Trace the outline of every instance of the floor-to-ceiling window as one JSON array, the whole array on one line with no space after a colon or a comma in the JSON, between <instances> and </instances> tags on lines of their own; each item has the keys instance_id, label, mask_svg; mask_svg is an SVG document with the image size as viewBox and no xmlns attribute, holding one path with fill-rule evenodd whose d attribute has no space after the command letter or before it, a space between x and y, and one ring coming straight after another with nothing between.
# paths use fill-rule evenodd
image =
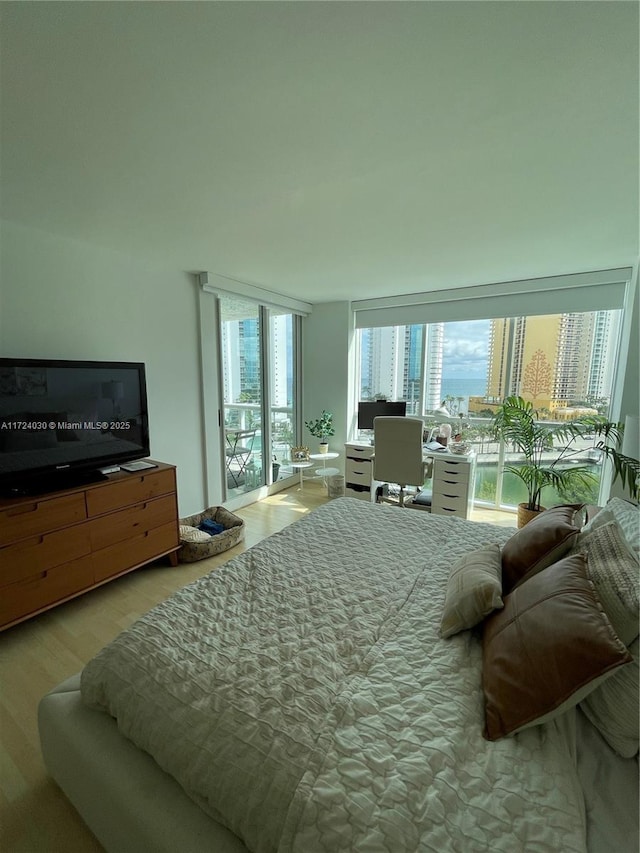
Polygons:
<instances>
[{"instance_id":1,"label":"floor-to-ceiling window","mask_svg":"<svg viewBox=\"0 0 640 853\"><path fill-rule=\"evenodd\" d=\"M503 474L504 463L517 464L518 460L512 448L502 446L492 438L492 419L498 403L507 395L517 394L534 403L540 421L555 424L584 413L609 415L621 321L619 309L516 317L363 328L358 329L359 399L368 400L383 397L390 400L406 400L408 413L423 416L427 430L443 418L432 413L444 405L455 432L461 432L478 454L475 500L499 506L514 506L526 497L522 482L512 474ZM547 493L546 499L552 503L574 500L597 503L602 460L590 450L590 441L575 444L571 464L588 464L595 478L593 485L577 494Z\"/></svg>"}]
</instances>

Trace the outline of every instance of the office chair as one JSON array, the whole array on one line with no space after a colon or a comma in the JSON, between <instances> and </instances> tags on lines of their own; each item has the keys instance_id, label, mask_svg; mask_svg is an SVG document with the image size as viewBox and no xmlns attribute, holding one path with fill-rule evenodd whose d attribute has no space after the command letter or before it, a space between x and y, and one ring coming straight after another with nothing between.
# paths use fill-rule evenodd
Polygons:
<instances>
[{"instance_id":1,"label":"office chair","mask_svg":"<svg viewBox=\"0 0 640 853\"><path fill-rule=\"evenodd\" d=\"M399 505L404 506L404 490L409 485L422 488L426 477L426 464L423 460L423 421L417 418L407 417L390 417L375 417L374 424L373 480L381 482L399 484L400 488Z\"/></svg>"}]
</instances>

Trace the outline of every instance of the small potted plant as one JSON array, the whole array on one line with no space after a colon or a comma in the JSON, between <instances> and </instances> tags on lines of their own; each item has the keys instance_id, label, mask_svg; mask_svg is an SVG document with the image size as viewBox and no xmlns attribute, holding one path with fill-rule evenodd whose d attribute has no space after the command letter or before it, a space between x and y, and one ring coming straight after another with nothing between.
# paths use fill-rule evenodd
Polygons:
<instances>
[{"instance_id":1,"label":"small potted plant","mask_svg":"<svg viewBox=\"0 0 640 853\"><path fill-rule=\"evenodd\" d=\"M333 414L323 410L319 419L305 421L305 425L312 436L320 439L319 452L324 453L328 452L328 437L335 435L335 430L333 424Z\"/></svg>"}]
</instances>

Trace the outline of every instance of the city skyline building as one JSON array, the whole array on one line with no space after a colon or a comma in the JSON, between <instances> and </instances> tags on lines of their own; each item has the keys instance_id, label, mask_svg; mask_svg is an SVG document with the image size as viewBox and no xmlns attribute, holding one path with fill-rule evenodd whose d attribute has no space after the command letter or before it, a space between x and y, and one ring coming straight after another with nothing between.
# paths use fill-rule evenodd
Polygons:
<instances>
[{"instance_id":1,"label":"city skyline building","mask_svg":"<svg viewBox=\"0 0 640 853\"><path fill-rule=\"evenodd\" d=\"M423 398L425 411L431 411L440 406L442 399L442 378L444 354L444 323L433 323L425 326L425 360Z\"/></svg>"},{"instance_id":2,"label":"city skyline building","mask_svg":"<svg viewBox=\"0 0 640 853\"><path fill-rule=\"evenodd\" d=\"M270 384L271 404L275 407L284 407L292 405L293 395L293 363L292 348L293 344L292 325L292 316L289 312L279 314L271 314L270 321L270 343L272 356L270 360Z\"/></svg>"},{"instance_id":3,"label":"city skyline building","mask_svg":"<svg viewBox=\"0 0 640 853\"><path fill-rule=\"evenodd\" d=\"M588 394L591 399L610 398L612 392L616 362L615 353L619 338L621 318L621 311L602 310L595 312L590 370L588 384Z\"/></svg>"},{"instance_id":4,"label":"city skyline building","mask_svg":"<svg viewBox=\"0 0 640 853\"><path fill-rule=\"evenodd\" d=\"M260 387L259 339L258 328L258 320L253 318L221 322L221 337L224 398L227 403L237 402L242 395L257 399L257 393Z\"/></svg>"},{"instance_id":5,"label":"city skyline building","mask_svg":"<svg viewBox=\"0 0 640 853\"><path fill-rule=\"evenodd\" d=\"M258 317L226 321L222 323L221 345L223 352L223 376L224 398L228 405L240 401L243 396L258 402L260 398L261 386L260 328ZM284 407L291 405L293 392L292 327L292 314L273 314L270 319L270 345L271 353L269 378L270 386L271 406Z\"/></svg>"},{"instance_id":6,"label":"city skyline building","mask_svg":"<svg viewBox=\"0 0 640 853\"><path fill-rule=\"evenodd\" d=\"M360 335L360 398L364 400L380 397L392 400L406 400L408 414L421 414L422 410L431 410L441 403L444 342L444 323L426 325L405 325L362 329Z\"/></svg>"},{"instance_id":7,"label":"city skyline building","mask_svg":"<svg viewBox=\"0 0 640 853\"><path fill-rule=\"evenodd\" d=\"M461 390L456 400L471 413L493 406L510 394L521 395L539 409L551 412L576 405L601 405L610 399L615 369L615 354L620 328L620 311L595 311L490 320L486 364L487 374L485 394L477 396ZM445 323L363 329L360 333L360 399L372 399L378 396L394 400L406 400L410 414L422 414L438 407L446 394L457 396L456 377L449 376L443 383L445 364ZM223 371L225 401L229 405L245 397L258 400L260 391L260 361L259 322L256 317L222 323ZM288 407L292 399L291 314L273 314L270 319L270 382L271 406Z\"/></svg>"},{"instance_id":8,"label":"city skyline building","mask_svg":"<svg viewBox=\"0 0 640 853\"><path fill-rule=\"evenodd\" d=\"M620 311L605 310L593 312L576 312L489 320L486 355L476 354L469 359L477 378L456 374L450 355L465 341L465 324L434 324L363 329L360 334L361 399L372 399L379 396L395 400L407 400L409 414L420 414L432 411L443 399L452 400L454 408L472 413L494 408L508 395L518 395L530 400L539 411L556 412L562 417L570 416L568 409L586 409L606 406L611 397L615 368L615 353L620 327ZM477 371L484 363L486 371L486 383L482 394L482 380ZM473 382L478 391L467 390Z\"/></svg>"},{"instance_id":9,"label":"city skyline building","mask_svg":"<svg viewBox=\"0 0 640 853\"><path fill-rule=\"evenodd\" d=\"M491 320L489 343L487 389L485 397L474 397L470 402L470 410L479 411L487 404L496 405L506 396L517 395L533 403L536 408L553 412L560 409L600 404L611 397L615 366L614 349L617 343L620 322L618 311L598 311L594 312L576 312L528 317L500 318Z\"/></svg>"}]
</instances>

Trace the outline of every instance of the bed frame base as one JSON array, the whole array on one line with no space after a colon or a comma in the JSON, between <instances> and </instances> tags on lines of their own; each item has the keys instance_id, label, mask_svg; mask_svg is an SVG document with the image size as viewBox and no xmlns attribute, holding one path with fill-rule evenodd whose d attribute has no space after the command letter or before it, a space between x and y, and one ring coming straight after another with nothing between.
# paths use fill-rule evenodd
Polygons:
<instances>
[{"instance_id":1,"label":"bed frame base","mask_svg":"<svg viewBox=\"0 0 640 853\"><path fill-rule=\"evenodd\" d=\"M61 684L41 700L38 711L38 720L43 757L48 771L108 853L138 853L142 850L159 853L248 853L247 848L235 835L204 813L169 775L163 772L150 756L140 750L121 736L113 719L84 706L79 695L80 679L77 675Z\"/></svg>"}]
</instances>

